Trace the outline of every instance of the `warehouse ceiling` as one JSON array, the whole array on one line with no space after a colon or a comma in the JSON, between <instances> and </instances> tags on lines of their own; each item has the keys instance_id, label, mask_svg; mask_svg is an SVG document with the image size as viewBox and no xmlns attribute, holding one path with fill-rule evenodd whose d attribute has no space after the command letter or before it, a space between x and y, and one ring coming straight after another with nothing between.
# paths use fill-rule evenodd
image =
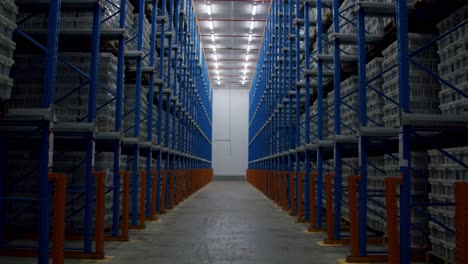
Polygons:
<instances>
[{"instance_id":1,"label":"warehouse ceiling","mask_svg":"<svg viewBox=\"0 0 468 264\"><path fill-rule=\"evenodd\" d=\"M195 6L195 11L198 23L212 88L230 88L249 89L256 66L259 51L261 47L266 22L270 5L270 1L246 0L194 0Z\"/></svg>"}]
</instances>

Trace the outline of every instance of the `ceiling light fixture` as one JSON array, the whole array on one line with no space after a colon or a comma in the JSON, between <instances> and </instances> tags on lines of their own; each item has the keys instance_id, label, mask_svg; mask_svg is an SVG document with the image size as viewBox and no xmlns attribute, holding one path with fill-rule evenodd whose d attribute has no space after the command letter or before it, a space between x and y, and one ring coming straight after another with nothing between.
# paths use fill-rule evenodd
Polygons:
<instances>
[{"instance_id":1,"label":"ceiling light fixture","mask_svg":"<svg viewBox=\"0 0 468 264\"><path fill-rule=\"evenodd\" d=\"M212 13L211 4L207 4L207 14L211 16Z\"/></svg>"},{"instance_id":2,"label":"ceiling light fixture","mask_svg":"<svg viewBox=\"0 0 468 264\"><path fill-rule=\"evenodd\" d=\"M216 62L218 60L218 56L216 54L214 56Z\"/></svg>"},{"instance_id":3,"label":"ceiling light fixture","mask_svg":"<svg viewBox=\"0 0 468 264\"><path fill-rule=\"evenodd\" d=\"M247 76L243 75L243 81L245 81L246 77Z\"/></svg>"},{"instance_id":4,"label":"ceiling light fixture","mask_svg":"<svg viewBox=\"0 0 468 264\"><path fill-rule=\"evenodd\" d=\"M222 84L221 83L218 79L218 85Z\"/></svg>"},{"instance_id":5,"label":"ceiling light fixture","mask_svg":"<svg viewBox=\"0 0 468 264\"><path fill-rule=\"evenodd\" d=\"M256 15L257 7L256 5L253 5L252 10L252 16L255 16Z\"/></svg>"},{"instance_id":6,"label":"ceiling light fixture","mask_svg":"<svg viewBox=\"0 0 468 264\"><path fill-rule=\"evenodd\" d=\"M246 75L246 71L247 72L245 68L243 71L243 75Z\"/></svg>"},{"instance_id":7,"label":"ceiling light fixture","mask_svg":"<svg viewBox=\"0 0 468 264\"><path fill-rule=\"evenodd\" d=\"M254 26L254 21L251 21L250 24L250 30L253 30Z\"/></svg>"},{"instance_id":8,"label":"ceiling light fixture","mask_svg":"<svg viewBox=\"0 0 468 264\"><path fill-rule=\"evenodd\" d=\"M250 52L251 46L249 43L247 47L247 52Z\"/></svg>"},{"instance_id":9,"label":"ceiling light fixture","mask_svg":"<svg viewBox=\"0 0 468 264\"><path fill-rule=\"evenodd\" d=\"M245 81L242 81L242 85L245 85Z\"/></svg>"},{"instance_id":10,"label":"ceiling light fixture","mask_svg":"<svg viewBox=\"0 0 468 264\"><path fill-rule=\"evenodd\" d=\"M219 67L219 63L217 62L215 62L215 68L218 69Z\"/></svg>"},{"instance_id":11,"label":"ceiling light fixture","mask_svg":"<svg viewBox=\"0 0 468 264\"><path fill-rule=\"evenodd\" d=\"M248 42L251 42L252 40L252 34L249 34L248 38Z\"/></svg>"},{"instance_id":12,"label":"ceiling light fixture","mask_svg":"<svg viewBox=\"0 0 468 264\"><path fill-rule=\"evenodd\" d=\"M247 61L244 65L244 68L247 69L248 65Z\"/></svg>"},{"instance_id":13,"label":"ceiling light fixture","mask_svg":"<svg viewBox=\"0 0 468 264\"><path fill-rule=\"evenodd\" d=\"M218 76L219 76L219 70L217 70L215 71Z\"/></svg>"},{"instance_id":14,"label":"ceiling light fixture","mask_svg":"<svg viewBox=\"0 0 468 264\"><path fill-rule=\"evenodd\" d=\"M213 21L210 20L209 23L209 29L212 30L213 30L214 26Z\"/></svg>"},{"instance_id":15,"label":"ceiling light fixture","mask_svg":"<svg viewBox=\"0 0 468 264\"><path fill-rule=\"evenodd\" d=\"M247 53L245 58L247 62L249 58L249 54L248 55Z\"/></svg>"},{"instance_id":16,"label":"ceiling light fixture","mask_svg":"<svg viewBox=\"0 0 468 264\"><path fill-rule=\"evenodd\" d=\"M211 34L211 38L212 42L215 42L215 38L214 34Z\"/></svg>"},{"instance_id":17,"label":"ceiling light fixture","mask_svg":"<svg viewBox=\"0 0 468 264\"><path fill-rule=\"evenodd\" d=\"M214 43L212 47L213 52L216 52L216 45Z\"/></svg>"}]
</instances>

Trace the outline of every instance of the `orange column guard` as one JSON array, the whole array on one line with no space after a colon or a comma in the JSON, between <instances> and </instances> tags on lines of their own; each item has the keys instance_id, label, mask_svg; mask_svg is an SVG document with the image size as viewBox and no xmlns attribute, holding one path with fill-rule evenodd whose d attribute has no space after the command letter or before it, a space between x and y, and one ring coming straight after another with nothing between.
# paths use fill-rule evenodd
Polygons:
<instances>
[{"instance_id":1,"label":"orange column guard","mask_svg":"<svg viewBox=\"0 0 468 264\"><path fill-rule=\"evenodd\" d=\"M167 171L168 175L167 179L169 183L169 204L168 208L171 209L175 208L174 207L174 176L172 171Z\"/></svg>"},{"instance_id":2,"label":"orange column guard","mask_svg":"<svg viewBox=\"0 0 468 264\"><path fill-rule=\"evenodd\" d=\"M290 178L290 202L291 200L290 216L294 216L296 215L295 198L295 188L294 179L296 178L295 176L295 172L292 172Z\"/></svg>"},{"instance_id":3,"label":"orange column guard","mask_svg":"<svg viewBox=\"0 0 468 264\"><path fill-rule=\"evenodd\" d=\"M348 186L349 204L350 236L351 240L350 241L350 257L359 257L359 240L358 213L357 215L358 210L357 201L357 184L360 180L360 176L348 176Z\"/></svg>"},{"instance_id":4,"label":"orange column guard","mask_svg":"<svg viewBox=\"0 0 468 264\"><path fill-rule=\"evenodd\" d=\"M161 170L162 177L161 181L161 185L160 202L160 212L161 214L165 214L165 199L166 187L166 183L167 171L165 170Z\"/></svg>"},{"instance_id":5,"label":"orange column guard","mask_svg":"<svg viewBox=\"0 0 468 264\"><path fill-rule=\"evenodd\" d=\"M55 182L54 199L53 206L54 210L52 236L52 260L54 264L64 263L64 252L65 230L65 219L66 197L66 174L58 173L49 173L48 179Z\"/></svg>"},{"instance_id":6,"label":"orange column guard","mask_svg":"<svg viewBox=\"0 0 468 264\"><path fill-rule=\"evenodd\" d=\"M297 197L298 203L298 215L297 222L303 222L303 215L304 211L303 199L303 180L304 172L299 172L297 179L298 181L298 188L297 193L298 199Z\"/></svg>"},{"instance_id":7,"label":"orange column guard","mask_svg":"<svg viewBox=\"0 0 468 264\"><path fill-rule=\"evenodd\" d=\"M385 190L386 206L387 224L388 246L388 264L396 264L400 263L399 235L398 220L398 212L397 193L398 185L402 184L402 177L389 177L385 179Z\"/></svg>"},{"instance_id":8,"label":"orange column guard","mask_svg":"<svg viewBox=\"0 0 468 264\"><path fill-rule=\"evenodd\" d=\"M141 228L145 228L145 218L146 198L146 171L144 170L140 172L141 186L140 196L139 213L140 226Z\"/></svg>"},{"instance_id":9,"label":"orange column guard","mask_svg":"<svg viewBox=\"0 0 468 264\"><path fill-rule=\"evenodd\" d=\"M327 240L332 241L334 238L334 227L333 229L334 224L333 199L333 188L332 183L333 179L335 176L335 174L329 174L325 175L326 202L327 228Z\"/></svg>"},{"instance_id":10,"label":"orange column guard","mask_svg":"<svg viewBox=\"0 0 468 264\"><path fill-rule=\"evenodd\" d=\"M122 174L123 178L123 184L122 205L122 238L126 241L130 240L129 239L129 206L130 184L130 173L127 171Z\"/></svg>"},{"instance_id":11,"label":"orange column guard","mask_svg":"<svg viewBox=\"0 0 468 264\"><path fill-rule=\"evenodd\" d=\"M316 184L315 184L317 173L311 173L310 176L310 184L309 189L310 197L309 195L310 201L309 200L310 206L310 224L309 231L314 232L314 231L318 231L317 229L317 225L316 200Z\"/></svg>"},{"instance_id":12,"label":"orange column guard","mask_svg":"<svg viewBox=\"0 0 468 264\"><path fill-rule=\"evenodd\" d=\"M151 198L150 213L152 215L148 219L154 221L158 219L156 216L156 204L157 186L157 182L158 174L157 170L152 170L152 182L151 187L152 185L151 194Z\"/></svg>"},{"instance_id":13,"label":"orange column guard","mask_svg":"<svg viewBox=\"0 0 468 264\"><path fill-rule=\"evenodd\" d=\"M107 174L104 172L96 172L92 174L96 177L96 215L95 232L96 232L95 236L96 254L97 258L104 258L104 226L105 204L105 178Z\"/></svg>"}]
</instances>

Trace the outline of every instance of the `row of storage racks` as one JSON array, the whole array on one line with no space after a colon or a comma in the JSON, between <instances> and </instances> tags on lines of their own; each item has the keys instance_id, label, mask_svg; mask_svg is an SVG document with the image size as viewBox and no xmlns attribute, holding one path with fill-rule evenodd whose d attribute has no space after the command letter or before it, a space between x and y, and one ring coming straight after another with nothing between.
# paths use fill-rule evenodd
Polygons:
<instances>
[{"instance_id":1,"label":"row of storage racks","mask_svg":"<svg viewBox=\"0 0 468 264\"><path fill-rule=\"evenodd\" d=\"M468 8L466 1L410 0L273 0L257 67L250 92L248 181L302 222L310 223L310 232L324 232L324 244L349 244L349 254L345 257L348 262L373 262L406 263L417 261L436 263L468 263L467 247L468 161Z\"/></svg>"},{"instance_id":2,"label":"row of storage racks","mask_svg":"<svg viewBox=\"0 0 468 264\"><path fill-rule=\"evenodd\" d=\"M129 228L144 229L146 220L157 220L158 215L173 207L212 180L211 159L211 145L212 95L205 62L201 47L192 1L135 0L1 0L0 8L0 256L37 256L39 263L49 263L49 257L56 263L63 263L65 258L101 259L105 257L104 241L129 241Z\"/></svg>"}]
</instances>

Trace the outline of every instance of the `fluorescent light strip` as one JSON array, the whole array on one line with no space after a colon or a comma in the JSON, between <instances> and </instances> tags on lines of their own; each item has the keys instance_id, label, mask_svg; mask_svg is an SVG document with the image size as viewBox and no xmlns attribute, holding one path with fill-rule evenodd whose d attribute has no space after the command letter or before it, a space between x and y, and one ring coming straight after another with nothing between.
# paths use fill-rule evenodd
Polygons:
<instances>
[{"instance_id":1,"label":"fluorescent light strip","mask_svg":"<svg viewBox=\"0 0 468 264\"><path fill-rule=\"evenodd\" d=\"M248 65L247 61L244 65L244 68L247 69Z\"/></svg>"},{"instance_id":2,"label":"fluorescent light strip","mask_svg":"<svg viewBox=\"0 0 468 264\"><path fill-rule=\"evenodd\" d=\"M219 78L219 70L217 70L215 71Z\"/></svg>"},{"instance_id":3,"label":"fluorescent light strip","mask_svg":"<svg viewBox=\"0 0 468 264\"><path fill-rule=\"evenodd\" d=\"M247 53L245 58L247 62L249 58L249 54L248 55Z\"/></svg>"},{"instance_id":4,"label":"fluorescent light strip","mask_svg":"<svg viewBox=\"0 0 468 264\"><path fill-rule=\"evenodd\" d=\"M253 30L254 26L254 21L251 21L250 24L250 30Z\"/></svg>"},{"instance_id":5,"label":"fluorescent light strip","mask_svg":"<svg viewBox=\"0 0 468 264\"><path fill-rule=\"evenodd\" d=\"M219 67L219 63L217 62L215 62L215 68L218 69Z\"/></svg>"},{"instance_id":6,"label":"fluorescent light strip","mask_svg":"<svg viewBox=\"0 0 468 264\"><path fill-rule=\"evenodd\" d=\"M212 30L213 30L214 26L213 21L209 21L209 29Z\"/></svg>"},{"instance_id":7,"label":"fluorescent light strip","mask_svg":"<svg viewBox=\"0 0 468 264\"><path fill-rule=\"evenodd\" d=\"M242 85L245 85L245 81L242 81Z\"/></svg>"},{"instance_id":8,"label":"fluorescent light strip","mask_svg":"<svg viewBox=\"0 0 468 264\"><path fill-rule=\"evenodd\" d=\"M211 38L212 42L215 42L215 38L214 34L211 34Z\"/></svg>"},{"instance_id":9,"label":"fluorescent light strip","mask_svg":"<svg viewBox=\"0 0 468 264\"><path fill-rule=\"evenodd\" d=\"M218 85L222 84L221 83L218 79Z\"/></svg>"},{"instance_id":10,"label":"fluorescent light strip","mask_svg":"<svg viewBox=\"0 0 468 264\"><path fill-rule=\"evenodd\" d=\"M214 43L212 47L213 52L216 52L216 45Z\"/></svg>"},{"instance_id":11,"label":"fluorescent light strip","mask_svg":"<svg viewBox=\"0 0 468 264\"><path fill-rule=\"evenodd\" d=\"M212 12L211 5L209 4L207 4L206 8L207 6L207 14L211 16Z\"/></svg>"},{"instance_id":12,"label":"fluorescent light strip","mask_svg":"<svg viewBox=\"0 0 468 264\"><path fill-rule=\"evenodd\" d=\"M251 46L252 45L248 44L247 49L247 53L250 52Z\"/></svg>"},{"instance_id":13,"label":"fluorescent light strip","mask_svg":"<svg viewBox=\"0 0 468 264\"><path fill-rule=\"evenodd\" d=\"M248 42L251 42L252 40L252 34L249 34L248 38Z\"/></svg>"},{"instance_id":14,"label":"fluorescent light strip","mask_svg":"<svg viewBox=\"0 0 468 264\"><path fill-rule=\"evenodd\" d=\"M257 7L256 5L253 5L252 10L252 16L255 16L256 15Z\"/></svg>"}]
</instances>

